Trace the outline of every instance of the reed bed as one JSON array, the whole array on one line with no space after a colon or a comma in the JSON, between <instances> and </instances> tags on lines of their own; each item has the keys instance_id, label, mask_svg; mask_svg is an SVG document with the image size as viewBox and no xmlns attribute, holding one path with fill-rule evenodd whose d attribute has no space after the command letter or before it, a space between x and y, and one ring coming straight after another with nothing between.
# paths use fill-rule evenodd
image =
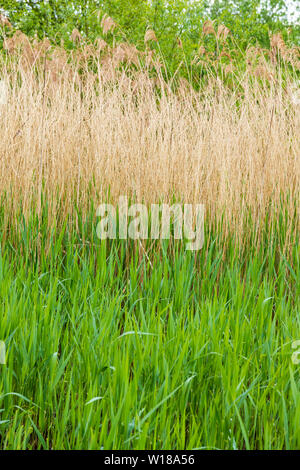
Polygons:
<instances>
[{"instance_id":1,"label":"reed bed","mask_svg":"<svg viewBox=\"0 0 300 470\"><path fill-rule=\"evenodd\" d=\"M207 53L204 77L196 89L187 80L176 76L167 80L162 60L147 45L152 36L148 30L145 37L147 46L143 54L130 44L122 43L111 48L102 40L92 46L83 43L69 55L60 47L52 48L47 41L31 43L21 32L8 39L6 44L7 56L2 59L0 75L5 92L5 100L0 109L0 187L9 207L9 217L21 209L26 218L34 204L40 211L42 197L48 201L49 221L59 213L64 217L74 212L75 206L88 211L92 200L97 204L109 198L114 203L120 195L127 195L148 204L176 199L187 202L204 204L210 216L208 222L221 219L234 234L244 235L243 227L249 212L258 232L267 212L271 222L276 222L283 201L291 222L288 232L290 241L295 234L295 203L299 195L300 104L296 65L297 51L288 52L279 40L273 42L271 60L267 60L262 50L250 48L244 56L245 70L232 72L229 80L226 63L215 63ZM287 71L287 62L279 61L280 54L291 61L294 69ZM74 41L80 41L74 31Z\"/></svg>"},{"instance_id":2,"label":"reed bed","mask_svg":"<svg viewBox=\"0 0 300 470\"><path fill-rule=\"evenodd\" d=\"M196 57L199 79L185 80L180 73L195 74L195 68L187 66L171 78L163 62L148 44L156 40L154 31L147 31L143 53L124 43L110 47L101 39L95 45L85 44L78 31L72 32L76 47L70 55L45 41L33 43L19 33L6 41L6 55L0 55L0 295L1 301L0 340L6 342L5 364L0 365L0 449L300 449L299 351L299 177L300 121L296 55L275 36L270 52L248 49L243 66L213 59L202 49ZM204 204L206 209L204 247L197 252L186 251L181 240L99 240L96 235L96 206L104 201L117 202L120 195L145 204L179 201ZM110 19L104 18L103 28L115 28ZM225 42L228 32L223 29L217 33ZM210 35L212 25L206 24L205 31Z\"/></svg>"}]
</instances>

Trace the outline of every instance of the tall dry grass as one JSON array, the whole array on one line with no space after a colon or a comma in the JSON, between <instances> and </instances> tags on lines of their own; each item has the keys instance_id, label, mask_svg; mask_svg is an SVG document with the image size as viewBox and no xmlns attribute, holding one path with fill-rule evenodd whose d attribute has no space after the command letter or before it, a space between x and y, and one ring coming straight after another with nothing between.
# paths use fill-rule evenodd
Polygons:
<instances>
[{"instance_id":1,"label":"tall dry grass","mask_svg":"<svg viewBox=\"0 0 300 470\"><path fill-rule=\"evenodd\" d=\"M245 217L251 213L252 221L259 227L267 215L275 224L282 204L292 222L299 195L300 109L295 93L292 75L278 71L275 63L259 60L253 74L249 69L236 75L229 88L223 81L220 74L208 74L205 84L197 92L185 79L178 80L175 88L163 79L162 64L147 46L142 61L134 47L124 43L110 49L102 39L95 46L83 45L69 60L64 49L58 48L51 51L47 41L33 45L19 34L16 39L23 44L21 51L11 39L6 45L10 57L1 59L1 79L6 88L5 103L0 104L0 191L8 222L21 206L26 217L34 205L40 211L42 198L49 201L49 215L55 219L59 209L61 217L74 212L75 205L87 211L92 199L98 204L108 197L113 201L125 194L147 202L172 201L174 197L188 202L204 203L211 219L224 217L228 227L242 235ZM297 226L291 223L287 239L292 240ZM249 57L254 52L250 50L246 59L252 68ZM227 64L223 72L229 73ZM128 64L120 68L120 62Z\"/></svg>"}]
</instances>

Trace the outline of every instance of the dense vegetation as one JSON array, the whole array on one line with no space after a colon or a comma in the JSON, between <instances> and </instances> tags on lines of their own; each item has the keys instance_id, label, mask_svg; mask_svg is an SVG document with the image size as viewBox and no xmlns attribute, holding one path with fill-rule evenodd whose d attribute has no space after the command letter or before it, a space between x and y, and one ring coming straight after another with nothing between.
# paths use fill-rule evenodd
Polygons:
<instances>
[{"instance_id":1,"label":"dense vegetation","mask_svg":"<svg viewBox=\"0 0 300 470\"><path fill-rule=\"evenodd\" d=\"M62 0L36 1L3 0L1 4L3 11L9 13L9 18L14 30L19 29L28 36L33 37L36 33L40 39L46 36L53 43L60 44L62 40L67 48L73 48L74 44L70 37L73 30L77 29L84 39L92 41L102 36L111 46L114 41L127 41L134 44L140 49L143 45L145 31L150 28L154 30L159 43L153 47L161 51L170 71L174 72L181 61L186 60L189 64L201 45L208 47L211 52L216 53L216 45L212 37L207 37L202 44L202 27L206 20L214 21L216 31L220 24L224 24L230 31L230 40L234 46L242 50L251 45L258 45L264 48L269 47L271 34L282 32L284 41L290 45L300 45L300 23L296 21L297 13L294 22L289 23L287 15L287 3L283 0L217 0L213 1L177 0L121 0L117 1L105 0ZM116 27L104 32L101 23L105 14L115 21ZM296 10L297 0L289 0L294 3ZM183 48L176 47L179 41ZM9 33L8 27L5 33Z\"/></svg>"},{"instance_id":2,"label":"dense vegetation","mask_svg":"<svg viewBox=\"0 0 300 470\"><path fill-rule=\"evenodd\" d=\"M53 0L48 2L2 2L6 16L1 15L0 92L0 339L6 343L6 364L0 364L0 449L300 449L300 364L293 359L295 341L300 340L299 291L300 265L299 242L300 54L297 25L287 32L284 2L271 2L270 8L257 1L214 2L209 8L204 2L173 1L67 2ZM186 251L182 240L98 240L96 206L105 201L116 205L120 194L144 204L185 202L205 204L205 239L203 248L196 252Z\"/></svg>"}]
</instances>

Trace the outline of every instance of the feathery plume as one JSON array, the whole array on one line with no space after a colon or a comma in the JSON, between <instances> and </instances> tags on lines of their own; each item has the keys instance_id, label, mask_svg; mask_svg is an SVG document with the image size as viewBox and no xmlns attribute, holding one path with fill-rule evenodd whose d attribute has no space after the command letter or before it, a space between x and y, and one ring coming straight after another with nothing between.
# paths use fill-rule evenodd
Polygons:
<instances>
[{"instance_id":1,"label":"feathery plume","mask_svg":"<svg viewBox=\"0 0 300 470\"><path fill-rule=\"evenodd\" d=\"M79 43L81 41L82 37L78 29L76 28L74 28L72 32L70 37L73 43Z\"/></svg>"},{"instance_id":2,"label":"feathery plume","mask_svg":"<svg viewBox=\"0 0 300 470\"><path fill-rule=\"evenodd\" d=\"M4 27L5 26L6 26L10 28L12 27L12 26L9 20L5 15L0 13L0 26Z\"/></svg>"},{"instance_id":3,"label":"feathery plume","mask_svg":"<svg viewBox=\"0 0 300 470\"><path fill-rule=\"evenodd\" d=\"M145 34L144 38L144 42L145 44L150 41L156 41L157 43L157 38L155 33L152 29L148 29Z\"/></svg>"},{"instance_id":4,"label":"feathery plume","mask_svg":"<svg viewBox=\"0 0 300 470\"><path fill-rule=\"evenodd\" d=\"M213 21L209 20L206 20L203 25L203 29L202 30L204 35L215 34L214 26Z\"/></svg>"},{"instance_id":5,"label":"feathery plume","mask_svg":"<svg viewBox=\"0 0 300 470\"><path fill-rule=\"evenodd\" d=\"M102 19L101 22L101 26L104 34L106 34L110 31L112 31L113 32L116 27L116 24L113 19L106 14L105 14Z\"/></svg>"},{"instance_id":6,"label":"feathery plume","mask_svg":"<svg viewBox=\"0 0 300 470\"><path fill-rule=\"evenodd\" d=\"M218 26L217 34L217 38L226 41L228 35L230 31L225 25L222 24Z\"/></svg>"}]
</instances>

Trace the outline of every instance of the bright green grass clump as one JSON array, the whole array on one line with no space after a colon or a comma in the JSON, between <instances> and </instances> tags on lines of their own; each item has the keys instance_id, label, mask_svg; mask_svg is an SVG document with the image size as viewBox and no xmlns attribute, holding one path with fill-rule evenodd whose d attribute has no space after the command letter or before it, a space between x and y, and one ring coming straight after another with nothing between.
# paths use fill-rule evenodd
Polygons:
<instances>
[{"instance_id":1,"label":"bright green grass clump","mask_svg":"<svg viewBox=\"0 0 300 470\"><path fill-rule=\"evenodd\" d=\"M35 220L22 227L18 242L15 234L11 243L6 233L0 256L0 296L1 300L0 337L6 343L6 364L0 366L0 449L7 449L246 449L300 449L300 366L292 362L292 342L300 339L299 304L299 264L298 239L287 257L281 249L280 232L277 239L267 234L257 250L254 243L239 252L230 239L225 245L218 242L218 233L207 235L205 246L198 254L187 252L181 242L157 244L146 254L131 242L121 241L100 242L91 228L79 222L79 230L60 229L57 233L49 234L45 224L39 230ZM49 249L46 241L50 235Z\"/></svg>"}]
</instances>

